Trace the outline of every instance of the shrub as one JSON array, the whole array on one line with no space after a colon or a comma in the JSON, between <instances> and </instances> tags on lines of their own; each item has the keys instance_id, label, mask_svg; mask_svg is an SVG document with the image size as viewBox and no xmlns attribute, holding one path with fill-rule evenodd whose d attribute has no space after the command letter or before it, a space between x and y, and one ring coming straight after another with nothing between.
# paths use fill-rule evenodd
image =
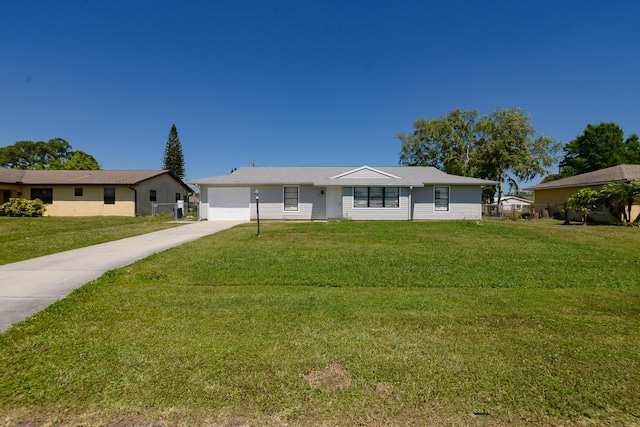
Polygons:
<instances>
[{"instance_id":1,"label":"shrub","mask_svg":"<svg viewBox=\"0 0 640 427\"><path fill-rule=\"evenodd\" d=\"M42 216L46 208L45 204L40 199L30 200L19 198L10 198L8 202L0 205L0 216L21 217L33 217Z\"/></svg>"}]
</instances>

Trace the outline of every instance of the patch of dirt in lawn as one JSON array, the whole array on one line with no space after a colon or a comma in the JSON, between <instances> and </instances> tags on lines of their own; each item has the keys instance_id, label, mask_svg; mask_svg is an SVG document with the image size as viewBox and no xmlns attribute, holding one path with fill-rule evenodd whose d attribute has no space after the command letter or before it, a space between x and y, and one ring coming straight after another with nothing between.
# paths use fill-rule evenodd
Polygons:
<instances>
[{"instance_id":1,"label":"patch of dirt in lawn","mask_svg":"<svg viewBox=\"0 0 640 427\"><path fill-rule=\"evenodd\" d=\"M337 391L345 389L351 386L352 382L351 376L343 366L339 364L331 364L323 369L317 370L313 370L305 374L304 378L313 389L321 388L333 391Z\"/></svg>"}]
</instances>

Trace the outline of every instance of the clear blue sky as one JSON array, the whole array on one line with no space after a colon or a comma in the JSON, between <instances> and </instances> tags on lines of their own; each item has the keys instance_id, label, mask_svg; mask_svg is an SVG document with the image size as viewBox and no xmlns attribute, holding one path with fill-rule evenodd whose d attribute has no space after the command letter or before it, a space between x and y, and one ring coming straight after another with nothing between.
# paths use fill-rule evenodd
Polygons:
<instances>
[{"instance_id":1,"label":"clear blue sky","mask_svg":"<svg viewBox=\"0 0 640 427\"><path fill-rule=\"evenodd\" d=\"M627 134L640 133L640 1L300 1L122 1L6 0L0 2L0 147L24 140L66 139L74 148L92 154L105 169L159 169L171 124L176 124L185 156L187 179L226 174L234 167L255 166L370 166L397 165L400 146L396 134L411 131L415 119L439 117L455 109L478 109L482 115L502 106L526 108L537 130L566 143L581 133L588 123L617 122Z\"/></svg>"}]
</instances>

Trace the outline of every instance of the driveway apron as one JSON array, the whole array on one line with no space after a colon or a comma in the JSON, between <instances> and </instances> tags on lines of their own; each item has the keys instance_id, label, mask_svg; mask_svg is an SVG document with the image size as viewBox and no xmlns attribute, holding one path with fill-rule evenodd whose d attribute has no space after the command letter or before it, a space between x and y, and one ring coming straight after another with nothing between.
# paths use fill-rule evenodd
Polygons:
<instances>
[{"instance_id":1,"label":"driveway apron","mask_svg":"<svg viewBox=\"0 0 640 427\"><path fill-rule=\"evenodd\" d=\"M67 296L70 292L88 282L97 278L107 271L124 266L151 255L182 244L232 227L242 223L234 221L202 221L197 223L184 225L142 235L54 254L0 266L0 332L7 330L10 326L29 317L54 302Z\"/></svg>"}]
</instances>

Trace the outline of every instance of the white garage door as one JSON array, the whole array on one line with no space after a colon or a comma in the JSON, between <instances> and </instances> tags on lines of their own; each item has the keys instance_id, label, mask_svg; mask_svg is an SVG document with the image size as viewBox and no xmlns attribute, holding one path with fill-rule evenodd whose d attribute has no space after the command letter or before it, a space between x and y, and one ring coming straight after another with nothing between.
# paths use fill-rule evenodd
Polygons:
<instances>
[{"instance_id":1,"label":"white garage door","mask_svg":"<svg viewBox=\"0 0 640 427\"><path fill-rule=\"evenodd\" d=\"M219 220L250 221L250 188L209 188L208 198L210 209L209 220Z\"/></svg>"}]
</instances>

